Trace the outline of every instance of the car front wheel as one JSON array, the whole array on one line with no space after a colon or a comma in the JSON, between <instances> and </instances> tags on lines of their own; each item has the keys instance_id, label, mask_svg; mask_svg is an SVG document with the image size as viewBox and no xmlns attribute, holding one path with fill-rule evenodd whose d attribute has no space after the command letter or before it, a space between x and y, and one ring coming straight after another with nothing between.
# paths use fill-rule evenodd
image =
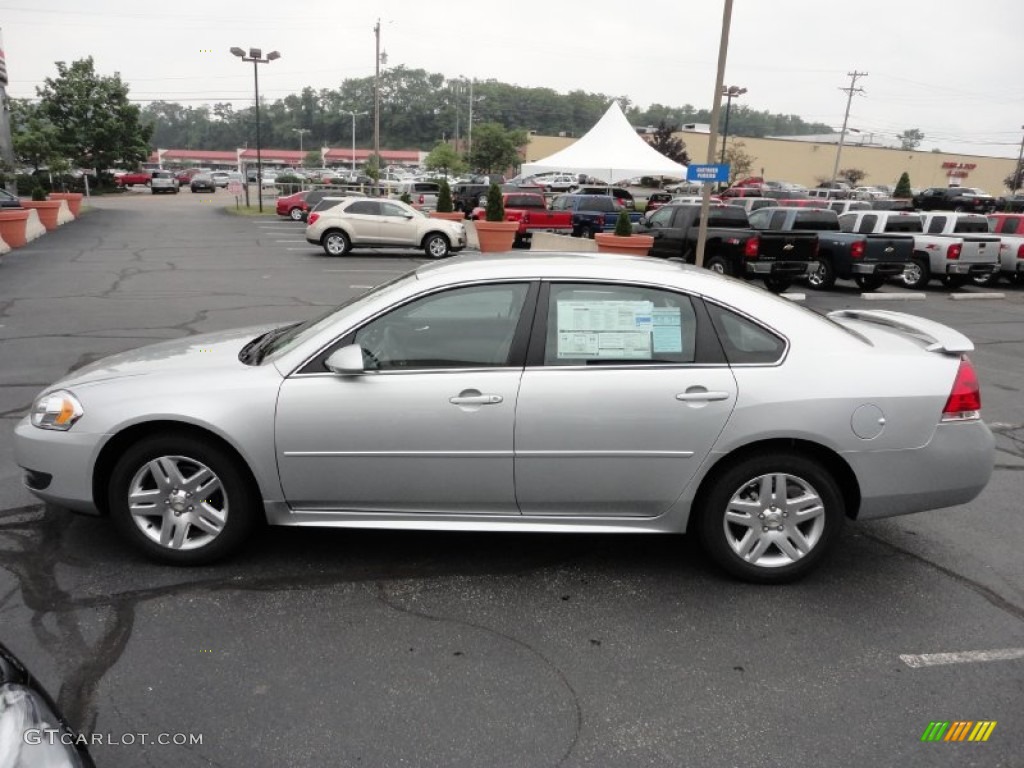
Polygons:
<instances>
[{"instance_id":1,"label":"car front wheel","mask_svg":"<svg viewBox=\"0 0 1024 768\"><path fill-rule=\"evenodd\" d=\"M294 221L302 221L303 217L303 213L302 208L294 207L290 209L289 214L290 219Z\"/></svg>"},{"instance_id":2,"label":"car front wheel","mask_svg":"<svg viewBox=\"0 0 1024 768\"><path fill-rule=\"evenodd\" d=\"M351 248L351 243L348 237L344 232L335 231L327 234L323 239L322 243L325 253L330 256L344 256Z\"/></svg>"},{"instance_id":3,"label":"car front wheel","mask_svg":"<svg viewBox=\"0 0 1024 768\"><path fill-rule=\"evenodd\" d=\"M823 257L817 261L817 268L808 275L808 282L812 288L824 290L830 289L834 286L836 279L836 272L829 258Z\"/></svg>"},{"instance_id":4,"label":"car front wheel","mask_svg":"<svg viewBox=\"0 0 1024 768\"><path fill-rule=\"evenodd\" d=\"M718 274L725 275L731 275L732 273L729 263L723 256L713 256L706 262L705 267L709 270Z\"/></svg>"},{"instance_id":5,"label":"car front wheel","mask_svg":"<svg viewBox=\"0 0 1024 768\"><path fill-rule=\"evenodd\" d=\"M698 530L706 551L717 564L736 577L754 583L781 583L798 579L814 568L837 538L846 517L843 498L831 474L819 463L800 454L782 452L766 456L749 457L728 468L718 477L697 513Z\"/></svg>"},{"instance_id":6,"label":"car front wheel","mask_svg":"<svg viewBox=\"0 0 1024 768\"><path fill-rule=\"evenodd\" d=\"M448 256L450 252L450 248L448 240L443 235L434 234L428 236L425 240L423 246L427 256L434 259L439 259Z\"/></svg>"},{"instance_id":7,"label":"car front wheel","mask_svg":"<svg viewBox=\"0 0 1024 768\"><path fill-rule=\"evenodd\" d=\"M258 518L257 495L235 459L222 449L190 435L153 435L132 445L120 458L111 474L109 492L111 516L120 533L152 559L176 565L202 565L227 556L238 548L253 528Z\"/></svg>"}]
</instances>

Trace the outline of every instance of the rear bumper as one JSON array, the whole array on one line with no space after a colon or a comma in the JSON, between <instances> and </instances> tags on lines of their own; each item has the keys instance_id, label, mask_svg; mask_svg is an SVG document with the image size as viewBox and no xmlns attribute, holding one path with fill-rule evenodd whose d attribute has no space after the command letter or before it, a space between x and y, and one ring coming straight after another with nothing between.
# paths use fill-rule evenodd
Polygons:
<instances>
[{"instance_id":1,"label":"rear bumper","mask_svg":"<svg viewBox=\"0 0 1024 768\"><path fill-rule=\"evenodd\" d=\"M964 263L954 262L952 263L947 263L947 274L962 275L969 275L973 276L991 274L995 272L999 269L999 264L994 262L986 263Z\"/></svg>"},{"instance_id":2,"label":"rear bumper","mask_svg":"<svg viewBox=\"0 0 1024 768\"><path fill-rule=\"evenodd\" d=\"M894 276L902 274L906 267L907 262L878 262L874 263L857 263L853 265L851 270L853 274L879 275Z\"/></svg>"},{"instance_id":3,"label":"rear bumper","mask_svg":"<svg viewBox=\"0 0 1024 768\"><path fill-rule=\"evenodd\" d=\"M773 262L755 261L746 263L746 274L751 275L766 276L764 275L799 277L804 276L810 273L815 262L803 261L777 261Z\"/></svg>"},{"instance_id":4,"label":"rear bumper","mask_svg":"<svg viewBox=\"0 0 1024 768\"><path fill-rule=\"evenodd\" d=\"M977 497L989 482L994 466L994 439L987 425L981 421L940 424L928 444L920 448L907 450L847 453L843 455L857 476L860 485L862 501L857 516L859 520L874 519L964 504Z\"/></svg>"}]
</instances>

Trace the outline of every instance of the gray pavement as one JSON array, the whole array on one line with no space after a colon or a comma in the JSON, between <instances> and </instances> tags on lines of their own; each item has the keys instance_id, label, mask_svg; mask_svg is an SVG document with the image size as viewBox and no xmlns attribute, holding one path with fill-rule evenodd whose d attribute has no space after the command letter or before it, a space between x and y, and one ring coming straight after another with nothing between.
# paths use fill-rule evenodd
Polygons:
<instances>
[{"instance_id":1,"label":"gray pavement","mask_svg":"<svg viewBox=\"0 0 1024 768\"><path fill-rule=\"evenodd\" d=\"M1001 301L953 301L937 286L924 301L885 303L956 326L974 339L986 415L1000 440L996 473L982 497L967 506L848 527L834 555L811 579L783 588L752 587L721 577L686 537L467 534L279 529L263 530L239 557L214 568L176 569L146 563L118 539L108 522L45 508L24 491L11 452L11 430L42 386L87 361L152 341L248 324L302 319L424 261L417 252L364 254L331 260L302 240L302 226L271 217L236 217L222 212L227 195L152 196L136 193L99 199L82 219L5 257L0 274L0 637L38 674L76 725L106 740L92 749L100 766L925 766L1021 766L1024 753L1024 659L911 668L899 655L1024 648L1024 525L1020 503L1024 462L1024 291L1007 287ZM921 743L921 734L932 720L998 720L988 743ZM818 310L868 305L850 285L830 294L807 291L806 305ZM201 735L202 743L178 746L141 743L140 733Z\"/></svg>"}]
</instances>

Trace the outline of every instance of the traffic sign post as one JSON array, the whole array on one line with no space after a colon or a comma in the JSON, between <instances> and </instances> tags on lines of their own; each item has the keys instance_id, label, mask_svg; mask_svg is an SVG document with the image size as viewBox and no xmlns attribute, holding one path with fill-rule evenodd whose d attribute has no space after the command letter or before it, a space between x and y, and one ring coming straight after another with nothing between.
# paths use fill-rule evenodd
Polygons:
<instances>
[{"instance_id":1,"label":"traffic sign post","mask_svg":"<svg viewBox=\"0 0 1024 768\"><path fill-rule=\"evenodd\" d=\"M236 197L236 210L239 206L240 200L243 190L242 182L236 179L231 179L228 184L228 192Z\"/></svg>"},{"instance_id":2,"label":"traffic sign post","mask_svg":"<svg viewBox=\"0 0 1024 768\"><path fill-rule=\"evenodd\" d=\"M688 168L687 180L699 183L715 183L728 182L730 168L730 164L690 164Z\"/></svg>"}]
</instances>

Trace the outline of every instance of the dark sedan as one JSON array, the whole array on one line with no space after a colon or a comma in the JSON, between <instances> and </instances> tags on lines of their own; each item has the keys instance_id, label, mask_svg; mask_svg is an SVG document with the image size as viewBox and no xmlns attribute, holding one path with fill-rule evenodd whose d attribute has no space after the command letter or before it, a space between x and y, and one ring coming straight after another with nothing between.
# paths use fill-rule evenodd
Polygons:
<instances>
[{"instance_id":1,"label":"dark sedan","mask_svg":"<svg viewBox=\"0 0 1024 768\"><path fill-rule=\"evenodd\" d=\"M216 192L216 185L211 175L206 173L201 173L193 176L190 182L190 188L193 193L203 191Z\"/></svg>"}]
</instances>

